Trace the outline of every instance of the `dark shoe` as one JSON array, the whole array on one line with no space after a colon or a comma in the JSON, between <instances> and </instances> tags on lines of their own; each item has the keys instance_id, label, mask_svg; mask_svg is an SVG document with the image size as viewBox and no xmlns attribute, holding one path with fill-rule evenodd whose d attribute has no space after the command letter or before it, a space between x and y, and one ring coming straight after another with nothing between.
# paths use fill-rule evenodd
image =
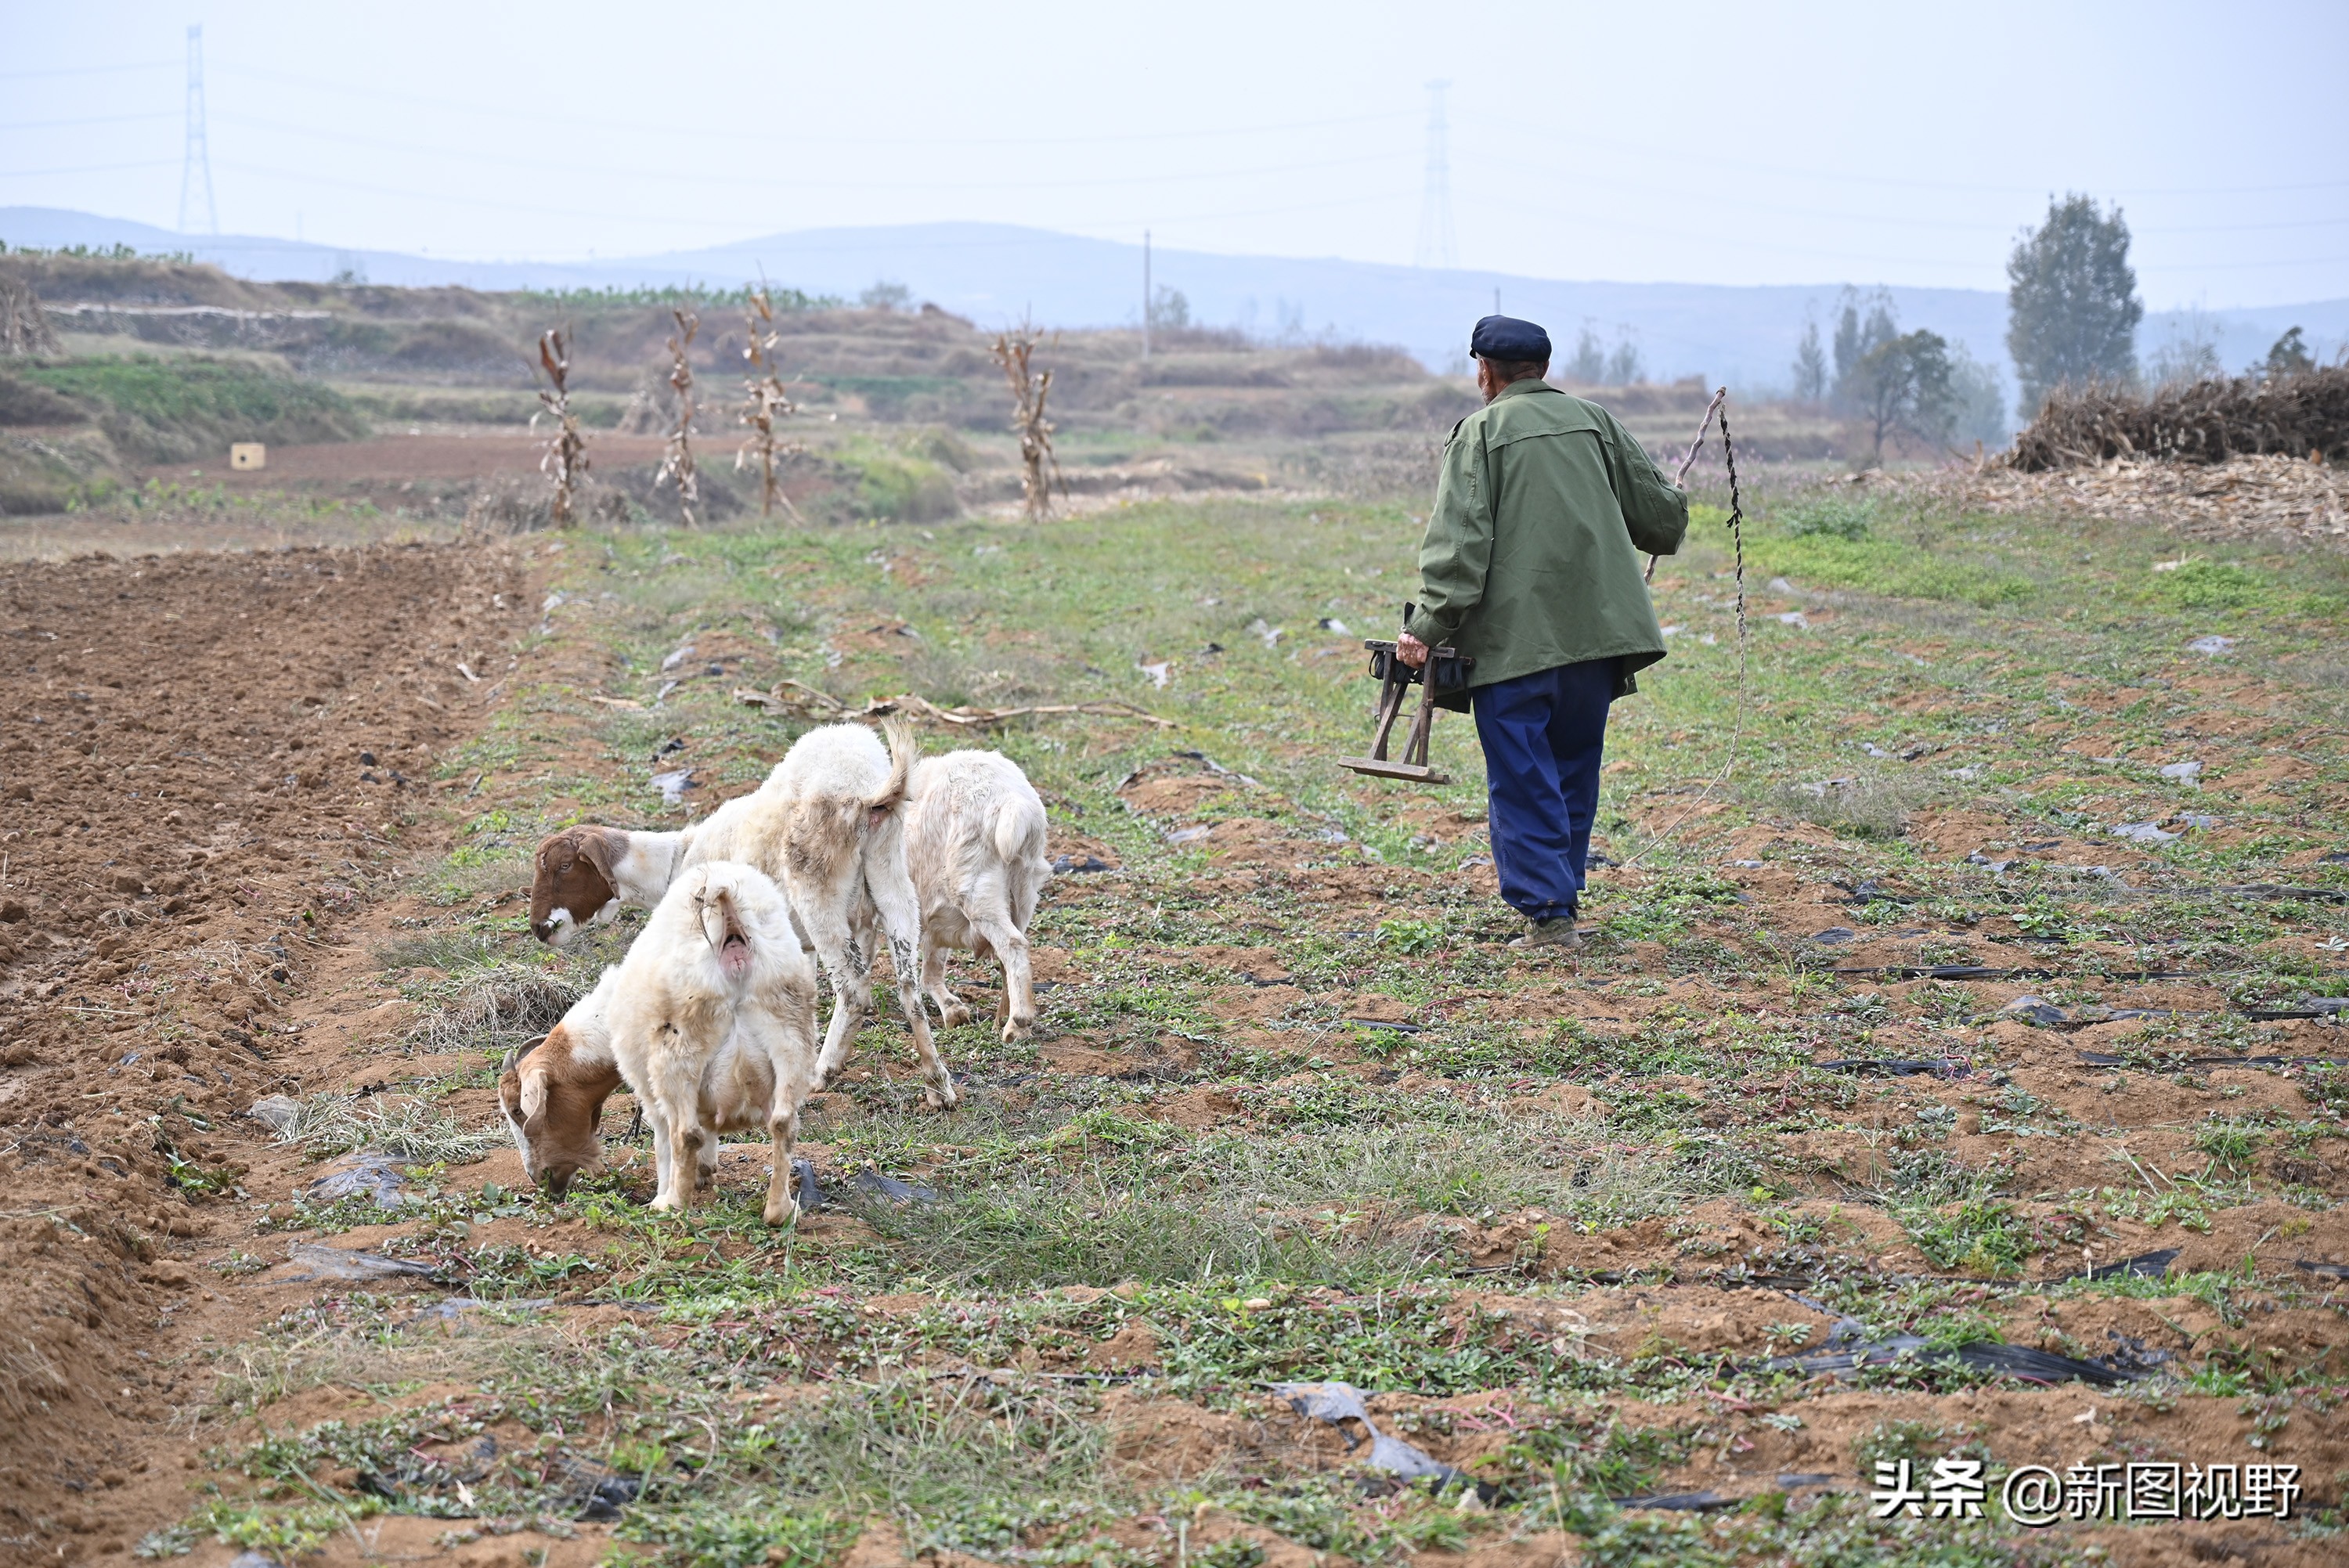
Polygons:
<instances>
[{"instance_id":1,"label":"dark shoe","mask_svg":"<svg viewBox=\"0 0 2349 1568\"><path fill-rule=\"evenodd\" d=\"M1525 934L1508 943L1511 949L1527 949L1555 947L1571 950L1579 946L1581 940L1573 916L1561 916L1533 921Z\"/></svg>"}]
</instances>

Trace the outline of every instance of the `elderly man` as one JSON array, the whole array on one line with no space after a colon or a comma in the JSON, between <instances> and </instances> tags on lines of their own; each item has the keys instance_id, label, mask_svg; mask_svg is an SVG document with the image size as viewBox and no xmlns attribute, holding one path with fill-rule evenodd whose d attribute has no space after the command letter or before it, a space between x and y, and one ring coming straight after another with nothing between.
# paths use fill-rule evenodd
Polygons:
<instances>
[{"instance_id":1,"label":"elderly man","mask_svg":"<svg viewBox=\"0 0 2349 1568\"><path fill-rule=\"evenodd\" d=\"M1634 672L1665 657L1663 638L1644 583L1640 553L1675 553L1687 529L1686 494L1664 480L1639 443L1605 410L1548 385L1549 336L1535 324L1494 315L1475 325L1471 347L1485 407L1464 418L1451 434L1421 552L1421 598L1397 647L1406 663L1423 664L1430 647L1449 644L1475 661L1464 705L1472 709L1487 766L1492 851L1503 898L1531 923L1512 947L1572 946L1599 789L1605 729L1611 700L1635 690Z\"/></svg>"}]
</instances>

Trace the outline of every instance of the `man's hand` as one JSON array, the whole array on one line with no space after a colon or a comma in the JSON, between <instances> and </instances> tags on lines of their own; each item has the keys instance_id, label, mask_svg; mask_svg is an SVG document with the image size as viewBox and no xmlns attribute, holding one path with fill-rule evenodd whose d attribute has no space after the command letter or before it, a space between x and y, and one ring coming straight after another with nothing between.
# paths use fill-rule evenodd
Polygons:
<instances>
[{"instance_id":1,"label":"man's hand","mask_svg":"<svg viewBox=\"0 0 2349 1568\"><path fill-rule=\"evenodd\" d=\"M1406 665L1414 668L1423 666L1430 654L1429 646L1406 631L1399 634L1396 647L1397 656Z\"/></svg>"}]
</instances>

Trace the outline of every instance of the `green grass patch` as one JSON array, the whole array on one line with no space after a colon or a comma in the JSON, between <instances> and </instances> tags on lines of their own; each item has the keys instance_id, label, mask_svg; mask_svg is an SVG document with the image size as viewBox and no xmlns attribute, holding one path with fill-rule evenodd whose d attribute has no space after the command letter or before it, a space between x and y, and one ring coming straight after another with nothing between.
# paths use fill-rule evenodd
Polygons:
<instances>
[{"instance_id":1,"label":"green grass patch","mask_svg":"<svg viewBox=\"0 0 2349 1568\"><path fill-rule=\"evenodd\" d=\"M224 464L233 440L291 444L352 439L365 434L365 426L349 402L330 387L234 360L139 358L76 360L35 366L19 373L24 378L67 395L93 408L100 424L126 452L147 462L204 459Z\"/></svg>"}]
</instances>

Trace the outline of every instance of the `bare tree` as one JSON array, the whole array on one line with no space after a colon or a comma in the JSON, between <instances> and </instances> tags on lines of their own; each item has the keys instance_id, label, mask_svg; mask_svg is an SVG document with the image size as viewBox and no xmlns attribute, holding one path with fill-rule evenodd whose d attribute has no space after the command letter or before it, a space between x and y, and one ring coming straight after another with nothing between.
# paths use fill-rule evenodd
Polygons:
<instances>
[{"instance_id":1,"label":"bare tree","mask_svg":"<svg viewBox=\"0 0 2349 1568\"><path fill-rule=\"evenodd\" d=\"M543 414L554 417L554 428L541 461L541 472L552 474L555 486L551 502L551 521L555 527L567 526L575 520L575 495L589 468L585 440L567 395L570 336L567 329L549 329L542 335L539 345L540 364L550 386L538 390ZM534 428L540 416L534 415L531 422Z\"/></svg>"},{"instance_id":2,"label":"bare tree","mask_svg":"<svg viewBox=\"0 0 2349 1568\"><path fill-rule=\"evenodd\" d=\"M694 509L698 502L698 474L691 445L692 425L697 410L688 350L699 325L696 313L677 306L671 310L678 333L667 340L673 361L669 382L675 395L676 423L668 437L664 459L656 475L655 485L673 479L678 487L682 521L688 527L695 523Z\"/></svg>"},{"instance_id":3,"label":"bare tree","mask_svg":"<svg viewBox=\"0 0 2349 1568\"><path fill-rule=\"evenodd\" d=\"M796 443L779 444L775 428L777 418L787 418L796 412L771 356L779 336L773 329L774 313L767 290L762 286L750 294L746 323L749 335L743 356L753 373L744 380L746 397L740 409L740 419L751 432L736 455L735 467L740 472L755 453L761 471L761 518L771 517L778 502L795 521L801 517L780 484L778 458L787 459L800 450Z\"/></svg>"},{"instance_id":4,"label":"bare tree","mask_svg":"<svg viewBox=\"0 0 2349 1568\"><path fill-rule=\"evenodd\" d=\"M1066 486L1051 448L1052 425L1045 412L1052 372L1031 370L1030 359L1042 339L1030 322L1024 319L1019 327L999 335L990 352L1008 377L1015 400L1012 430L1019 436L1023 469L1023 497L1028 519L1040 522L1050 515L1051 488L1057 483L1065 497Z\"/></svg>"}]
</instances>

